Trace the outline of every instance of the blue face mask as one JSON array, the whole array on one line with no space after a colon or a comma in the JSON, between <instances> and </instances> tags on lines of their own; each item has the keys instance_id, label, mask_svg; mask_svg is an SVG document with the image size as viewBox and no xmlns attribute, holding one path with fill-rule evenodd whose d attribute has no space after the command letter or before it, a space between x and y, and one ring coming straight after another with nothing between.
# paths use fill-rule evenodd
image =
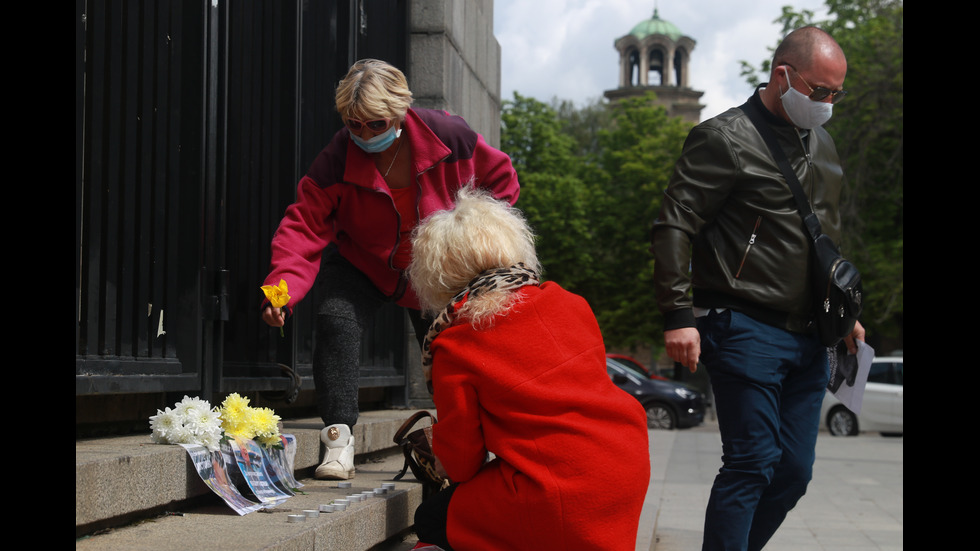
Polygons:
<instances>
[{"instance_id":1,"label":"blue face mask","mask_svg":"<svg viewBox=\"0 0 980 551\"><path fill-rule=\"evenodd\" d=\"M395 140L401 133L401 129L395 130L394 125L386 131L368 140L364 140L351 132L350 136L355 144L367 153L378 153L389 148Z\"/></svg>"}]
</instances>

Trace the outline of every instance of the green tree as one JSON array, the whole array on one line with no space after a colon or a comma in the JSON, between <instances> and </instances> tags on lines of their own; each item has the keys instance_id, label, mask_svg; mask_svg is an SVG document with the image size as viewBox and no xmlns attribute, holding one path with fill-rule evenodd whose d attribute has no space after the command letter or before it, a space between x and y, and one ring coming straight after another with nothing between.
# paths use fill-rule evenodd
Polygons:
<instances>
[{"instance_id":1,"label":"green tree","mask_svg":"<svg viewBox=\"0 0 980 551\"><path fill-rule=\"evenodd\" d=\"M835 115L825 127L835 140L847 178L841 209L845 252L861 269L864 283L865 301L862 322L872 336L897 339L899 347L903 337L903 216L903 145L903 39L904 29L903 2L899 0L825 0L830 17L824 21L814 21L812 12L798 12L787 6L776 21L783 26L783 34L806 24L813 24L829 32L843 48L848 61L848 73L844 83L849 95L840 103L835 105ZM759 82L758 74L768 75L769 61L760 63L759 72L743 61L743 73L751 83Z\"/></svg>"},{"instance_id":2,"label":"green tree","mask_svg":"<svg viewBox=\"0 0 980 551\"><path fill-rule=\"evenodd\" d=\"M691 125L680 118L668 117L665 107L654 104L655 96L649 94L642 97L626 98L608 105L608 124L598 133L599 165L606 178L594 202L596 221L594 225L598 241L603 245L597 254L601 271L590 290L594 297L598 317L608 343L613 346L635 347L662 341L662 319L657 310L652 284L653 264L649 250L650 226L659 212L662 196Z\"/></svg>"},{"instance_id":3,"label":"green tree","mask_svg":"<svg viewBox=\"0 0 980 551\"><path fill-rule=\"evenodd\" d=\"M538 250L548 278L586 297L595 312L609 346L649 345L661 339L661 317L657 314L651 285L652 261L648 252L650 224L658 212L660 198L691 124L667 116L665 108L652 105L653 96L623 100L612 104L594 103L578 110L569 102L554 101L549 105L517 94L503 105L502 149L511 155L522 185L520 205L538 236Z\"/></svg>"},{"instance_id":4,"label":"green tree","mask_svg":"<svg viewBox=\"0 0 980 551\"><path fill-rule=\"evenodd\" d=\"M536 233L538 254L544 268L546 278L557 282L568 290L579 292L583 280L588 279L593 265L588 190L580 176L582 160L574 154L575 141L563 132L562 124L553 108L535 99L522 96L515 92L513 100L505 101L502 116L501 148L510 155L521 182L521 193L518 204Z\"/></svg>"}]
</instances>

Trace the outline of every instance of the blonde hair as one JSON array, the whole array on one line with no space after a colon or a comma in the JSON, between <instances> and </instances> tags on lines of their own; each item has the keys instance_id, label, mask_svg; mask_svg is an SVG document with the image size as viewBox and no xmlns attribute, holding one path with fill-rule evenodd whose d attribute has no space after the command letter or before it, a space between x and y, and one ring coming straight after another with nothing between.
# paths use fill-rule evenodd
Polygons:
<instances>
[{"instance_id":1,"label":"blonde hair","mask_svg":"<svg viewBox=\"0 0 980 551\"><path fill-rule=\"evenodd\" d=\"M540 273L541 269L535 250L533 233L519 210L493 197L487 192L468 185L460 188L454 208L429 215L415 230L413 236L412 261L408 269L409 278L424 310L430 314L437 314L478 275L489 269L506 268L522 262L528 268ZM514 303L515 295L511 290L485 292L473 300L468 300L457 314L460 319L467 319L476 327L489 323L495 315L505 313Z\"/></svg>"},{"instance_id":2,"label":"blonde hair","mask_svg":"<svg viewBox=\"0 0 980 551\"><path fill-rule=\"evenodd\" d=\"M386 62L374 59L365 59L356 62L337 86L335 99L337 111L345 121L349 118L354 118L364 120L376 118L389 118L403 120L413 100L406 78L400 70Z\"/></svg>"}]
</instances>

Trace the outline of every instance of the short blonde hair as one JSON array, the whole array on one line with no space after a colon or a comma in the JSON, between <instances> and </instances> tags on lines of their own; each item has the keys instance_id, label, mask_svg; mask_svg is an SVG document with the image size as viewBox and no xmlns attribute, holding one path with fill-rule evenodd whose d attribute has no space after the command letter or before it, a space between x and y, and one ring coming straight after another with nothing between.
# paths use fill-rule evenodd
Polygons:
<instances>
[{"instance_id":1,"label":"short blonde hair","mask_svg":"<svg viewBox=\"0 0 980 551\"><path fill-rule=\"evenodd\" d=\"M337 86L335 99L337 111L345 121L350 117L363 120L378 118L388 118L403 120L413 100L405 75L397 68L383 61L372 59L365 59L356 62Z\"/></svg>"},{"instance_id":2,"label":"short blonde hair","mask_svg":"<svg viewBox=\"0 0 980 551\"><path fill-rule=\"evenodd\" d=\"M430 314L437 314L478 275L490 269L505 268L521 263L537 273L541 271L534 244L534 234L520 211L504 202L494 198L486 191L467 185L460 189L454 208L429 215L414 231L412 261L408 269L409 278L424 310ZM483 293L477 300L468 301L458 313L461 318L467 318L476 326L503 312L513 303L511 290Z\"/></svg>"}]
</instances>

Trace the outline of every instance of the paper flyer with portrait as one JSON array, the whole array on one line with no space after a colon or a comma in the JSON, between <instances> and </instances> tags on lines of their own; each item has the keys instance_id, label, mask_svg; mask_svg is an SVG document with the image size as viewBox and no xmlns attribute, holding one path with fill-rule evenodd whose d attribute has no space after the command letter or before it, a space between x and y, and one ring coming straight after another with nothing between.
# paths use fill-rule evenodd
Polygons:
<instances>
[{"instance_id":1,"label":"paper flyer with portrait","mask_svg":"<svg viewBox=\"0 0 980 551\"><path fill-rule=\"evenodd\" d=\"M189 454L199 475L207 486L241 516L257 510L278 505L294 494L294 489L303 486L293 476L293 459L295 455L295 437L290 434L282 435L283 447L266 449L252 439L226 438L221 441L219 450L212 452L202 446L193 444L181 444Z\"/></svg>"},{"instance_id":2,"label":"paper flyer with portrait","mask_svg":"<svg viewBox=\"0 0 980 551\"><path fill-rule=\"evenodd\" d=\"M827 388L850 410L856 414L860 414L864 392L870 370L875 354L874 349L863 341L857 340L857 354L849 354L843 341L834 348L829 349L830 377Z\"/></svg>"}]
</instances>

